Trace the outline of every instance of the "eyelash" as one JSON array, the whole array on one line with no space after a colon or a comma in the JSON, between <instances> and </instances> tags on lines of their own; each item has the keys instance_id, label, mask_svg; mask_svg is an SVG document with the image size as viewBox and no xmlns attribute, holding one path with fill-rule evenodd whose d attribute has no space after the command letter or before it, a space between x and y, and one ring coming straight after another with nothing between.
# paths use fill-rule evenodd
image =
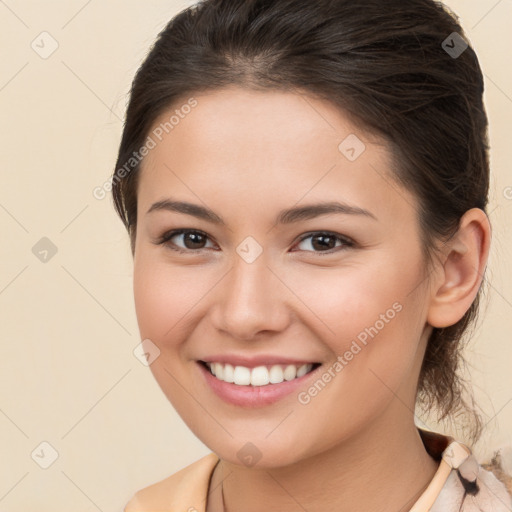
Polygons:
<instances>
[{"instance_id":1,"label":"eyelash","mask_svg":"<svg viewBox=\"0 0 512 512\"><path fill-rule=\"evenodd\" d=\"M201 235L209 239L209 237L206 233L199 230L182 228L180 229L172 230L163 234L155 243L158 245L164 245L175 252L192 254L208 248L192 249L184 249L176 246L176 245L168 242L175 236L186 233L192 233ZM329 255L355 246L355 242L349 238L330 231L313 231L315 232L310 232L301 237L298 243L300 243L305 240L319 234L334 237L343 243L344 247L340 246L324 251L304 251L307 252L312 252L321 255Z\"/></svg>"}]
</instances>

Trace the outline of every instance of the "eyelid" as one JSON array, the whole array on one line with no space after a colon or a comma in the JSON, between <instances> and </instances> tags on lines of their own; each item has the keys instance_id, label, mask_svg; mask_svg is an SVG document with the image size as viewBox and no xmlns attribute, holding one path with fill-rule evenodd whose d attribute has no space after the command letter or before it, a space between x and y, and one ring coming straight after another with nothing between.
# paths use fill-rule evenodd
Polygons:
<instances>
[{"instance_id":1,"label":"eyelid","mask_svg":"<svg viewBox=\"0 0 512 512\"><path fill-rule=\"evenodd\" d=\"M341 241L343 245L329 249L325 251L304 251L304 252L322 255L323 254L327 255L336 253L341 251L347 248L353 247L357 244L349 237L332 231L326 230L315 230L302 235L297 243L299 243L313 236L321 234L333 237Z\"/></svg>"},{"instance_id":2,"label":"eyelid","mask_svg":"<svg viewBox=\"0 0 512 512\"><path fill-rule=\"evenodd\" d=\"M185 253L193 254L205 249L209 249L211 248L190 249L182 248L173 244L171 244L175 247L171 247L170 239L182 234L187 233L194 233L199 234L205 237L211 241L211 237L205 232L201 230L194 228L176 228L178 229L173 229L166 232L159 237L157 239L154 243L158 245L163 245L169 248L178 252Z\"/></svg>"},{"instance_id":3,"label":"eyelid","mask_svg":"<svg viewBox=\"0 0 512 512\"><path fill-rule=\"evenodd\" d=\"M196 249L184 249L177 246L171 247L170 239L178 235L186 233L196 233L201 235L212 241L211 237L205 232L201 230L193 228L179 228L167 231L157 239L154 243L158 245L166 245L172 250L183 253L195 254L205 249L212 249L207 247ZM305 252L321 255L325 254L327 255L339 252L347 248L354 247L356 244L350 237L327 230L317 230L302 234L294 246L315 235L325 235L334 237L341 241L343 245L329 249L325 251L302 251Z\"/></svg>"}]
</instances>

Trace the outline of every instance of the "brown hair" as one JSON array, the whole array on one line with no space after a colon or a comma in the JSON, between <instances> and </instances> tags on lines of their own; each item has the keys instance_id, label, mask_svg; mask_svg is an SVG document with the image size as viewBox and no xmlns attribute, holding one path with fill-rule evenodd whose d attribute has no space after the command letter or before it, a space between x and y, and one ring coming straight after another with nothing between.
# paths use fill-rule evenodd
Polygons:
<instances>
[{"instance_id":1,"label":"brown hair","mask_svg":"<svg viewBox=\"0 0 512 512\"><path fill-rule=\"evenodd\" d=\"M179 100L193 94L232 85L261 89L301 90L328 100L353 118L361 127L386 139L394 158L394 178L418 198L418 217L426 261L429 265L436 250L435 241L446 241L457 232L460 219L467 210L476 207L486 211L489 183L487 119L483 103L483 78L477 57L467 40L456 16L438 2L431 0L314 0L204 0L177 14L161 32L134 78L114 175L113 192L114 205L130 234L132 254L135 249L137 209L137 180L140 161L131 157L143 146L156 119ZM481 289L474 302L461 320L450 327L434 329L428 343L418 384L417 402L427 410L437 406L438 420L443 420L461 409L470 413L470 438L475 442L482 430L480 416L464 396L469 392L461 375L463 338L477 313ZM448 48L459 49L460 55L449 53ZM132 162L128 173L126 162Z\"/></svg>"}]
</instances>

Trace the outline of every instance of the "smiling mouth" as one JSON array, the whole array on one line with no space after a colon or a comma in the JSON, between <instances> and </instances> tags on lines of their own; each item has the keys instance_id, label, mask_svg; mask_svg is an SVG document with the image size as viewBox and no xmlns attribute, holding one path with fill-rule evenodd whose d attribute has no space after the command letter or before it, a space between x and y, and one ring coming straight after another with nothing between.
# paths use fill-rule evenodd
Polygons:
<instances>
[{"instance_id":1,"label":"smiling mouth","mask_svg":"<svg viewBox=\"0 0 512 512\"><path fill-rule=\"evenodd\" d=\"M300 378L318 368L321 363L309 363L301 365L288 364L284 365L264 365L251 368L243 366L236 366L215 362L208 362L200 361L201 364L206 367L213 376L217 379L224 382L232 383L239 386L266 386L272 384L279 384L285 381L289 381Z\"/></svg>"}]
</instances>

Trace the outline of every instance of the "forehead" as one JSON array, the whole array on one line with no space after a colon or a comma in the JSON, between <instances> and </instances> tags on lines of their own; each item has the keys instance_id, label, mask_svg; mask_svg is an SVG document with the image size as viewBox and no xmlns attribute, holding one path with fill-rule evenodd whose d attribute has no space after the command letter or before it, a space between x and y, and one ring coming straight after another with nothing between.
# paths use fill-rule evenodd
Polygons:
<instances>
[{"instance_id":1,"label":"forehead","mask_svg":"<svg viewBox=\"0 0 512 512\"><path fill-rule=\"evenodd\" d=\"M233 201L239 206L252 204L254 208L265 208L272 204L295 203L303 198L310 200L349 199L351 203L359 202L361 207L384 202L385 198L397 200L405 194L391 178L390 153L384 141L360 129L339 109L329 102L303 94L278 91L257 91L233 87L195 95L177 102L155 121L149 134L155 145L143 162L138 192L141 208L148 207L150 202L163 198L166 192L175 196L177 191L192 199L215 197Z\"/></svg>"},{"instance_id":2,"label":"forehead","mask_svg":"<svg viewBox=\"0 0 512 512\"><path fill-rule=\"evenodd\" d=\"M170 146L174 145L182 147L182 142L193 132L194 138L187 141L187 147L194 147L212 151L218 147L220 156L230 150L232 145L243 143L247 151L252 147L255 154L261 147L274 149L276 153L283 152L290 147L300 150L304 142L314 142L319 151L329 147L336 156L338 152L337 144L351 133L385 148L386 142L355 125L346 113L332 103L303 92L288 92L276 90L261 91L233 86L229 86L222 89L210 91L178 100L154 121L150 134L157 143L164 141ZM311 146L302 149L312 150Z\"/></svg>"}]
</instances>

